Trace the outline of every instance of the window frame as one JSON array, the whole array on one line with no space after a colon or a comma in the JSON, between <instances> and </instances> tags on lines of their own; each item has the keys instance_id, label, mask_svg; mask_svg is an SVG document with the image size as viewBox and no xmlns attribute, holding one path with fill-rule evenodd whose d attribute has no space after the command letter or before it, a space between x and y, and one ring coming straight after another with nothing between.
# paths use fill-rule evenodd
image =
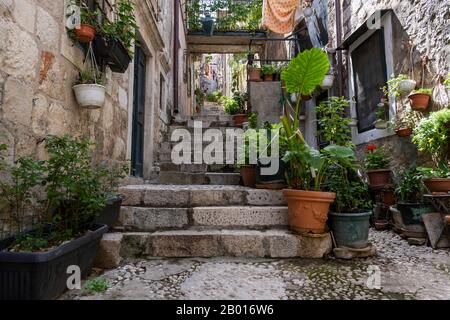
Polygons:
<instances>
[{"instance_id":1,"label":"window frame","mask_svg":"<svg viewBox=\"0 0 450 320\"><path fill-rule=\"evenodd\" d=\"M392 13L388 13L381 18L381 27L383 32L384 44L384 52L387 76L389 80L394 72L393 41ZM351 117L354 119L358 119L355 98L356 93L355 82L355 76L353 69L352 53L356 49L380 29L370 29L349 46L348 54L349 64L349 90L351 113ZM360 133L357 126L352 127L352 132L353 144L358 145L365 144L369 142L394 135L395 133L392 128L388 127L387 129L381 130L376 128ZM395 99L391 98L389 100L389 120L393 119L396 114L396 106Z\"/></svg>"}]
</instances>

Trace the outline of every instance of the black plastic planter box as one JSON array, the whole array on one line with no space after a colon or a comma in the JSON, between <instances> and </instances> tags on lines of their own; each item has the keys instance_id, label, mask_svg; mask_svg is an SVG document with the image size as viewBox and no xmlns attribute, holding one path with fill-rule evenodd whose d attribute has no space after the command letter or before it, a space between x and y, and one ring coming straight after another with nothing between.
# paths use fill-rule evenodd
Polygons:
<instances>
[{"instance_id":1,"label":"black plastic planter box","mask_svg":"<svg viewBox=\"0 0 450 320\"><path fill-rule=\"evenodd\" d=\"M68 267L74 265L80 267L82 277L86 277L90 274L97 252L101 238L109 230L106 225L98 226L96 230L82 237L62 245L57 248L45 253L18 253L2 251L6 249L14 240L14 238L3 241L0 248L0 300L46 300L55 299L67 290L67 279L72 275L67 273Z\"/></svg>"},{"instance_id":2,"label":"black plastic planter box","mask_svg":"<svg viewBox=\"0 0 450 320\"><path fill-rule=\"evenodd\" d=\"M119 40L115 39L106 39L101 36L97 35L94 40L94 52L101 62L103 60L107 64L108 64L112 71L118 73L125 73L128 68L130 63L132 59L129 54L127 50Z\"/></svg>"},{"instance_id":3,"label":"black plastic planter box","mask_svg":"<svg viewBox=\"0 0 450 320\"><path fill-rule=\"evenodd\" d=\"M123 196L116 196L118 197L113 197L109 198L105 207L98 217L95 219L96 224L102 225L106 225L110 228L114 227L116 224L119 218L121 207L123 200Z\"/></svg>"}]
</instances>

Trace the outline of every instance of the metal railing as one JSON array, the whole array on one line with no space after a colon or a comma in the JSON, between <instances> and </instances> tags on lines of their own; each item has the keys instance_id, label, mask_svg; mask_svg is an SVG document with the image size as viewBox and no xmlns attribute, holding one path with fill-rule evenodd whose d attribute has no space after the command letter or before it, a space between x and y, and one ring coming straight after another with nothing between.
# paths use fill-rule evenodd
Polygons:
<instances>
[{"instance_id":1,"label":"metal railing","mask_svg":"<svg viewBox=\"0 0 450 320\"><path fill-rule=\"evenodd\" d=\"M214 21L214 31L256 31L261 29L260 27L262 19L262 6L263 0L186 0L186 21L187 29L191 31L199 31L203 30L203 22L207 19Z\"/></svg>"}]
</instances>

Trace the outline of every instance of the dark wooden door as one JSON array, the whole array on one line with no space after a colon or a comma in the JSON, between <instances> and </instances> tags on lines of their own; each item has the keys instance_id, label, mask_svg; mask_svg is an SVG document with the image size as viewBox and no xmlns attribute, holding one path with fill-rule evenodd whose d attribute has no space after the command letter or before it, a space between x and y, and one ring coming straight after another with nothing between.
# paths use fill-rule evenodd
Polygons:
<instances>
[{"instance_id":1,"label":"dark wooden door","mask_svg":"<svg viewBox=\"0 0 450 320\"><path fill-rule=\"evenodd\" d=\"M134 77L134 99L133 110L132 133L132 175L139 177L143 177L144 147L144 134L145 116L146 68L146 56L142 49L137 46L135 54Z\"/></svg>"}]
</instances>

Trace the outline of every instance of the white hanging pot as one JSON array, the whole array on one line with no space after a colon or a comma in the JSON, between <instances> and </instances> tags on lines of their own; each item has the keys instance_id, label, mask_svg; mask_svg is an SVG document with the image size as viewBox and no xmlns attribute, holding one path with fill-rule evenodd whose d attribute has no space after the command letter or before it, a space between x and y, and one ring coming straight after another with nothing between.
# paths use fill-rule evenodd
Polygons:
<instances>
[{"instance_id":1,"label":"white hanging pot","mask_svg":"<svg viewBox=\"0 0 450 320\"><path fill-rule=\"evenodd\" d=\"M106 89L104 86L96 84L82 84L73 86L73 91L74 89L76 99L80 107L91 109L95 109L103 107L105 101Z\"/></svg>"},{"instance_id":2,"label":"white hanging pot","mask_svg":"<svg viewBox=\"0 0 450 320\"><path fill-rule=\"evenodd\" d=\"M376 129L378 129L383 130L388 128L388 122L384 120L376 120L374 124Z\"/></svg>"},{"instance_id":3,"label":"white hanging pot","mask_svg":"<svg viewBox=\"0 0 450 320\"><path fill-rule=\"evenodd\" d=\"M326 75L321 86L322 89L325 90L331 89L333 87L334 79L334 75Z\"/></svg>"},{"instance_id":4,"label":"white hanging pot","mask_svg":"<svg viewBox=\"0 0 450 320\"><path fill-rule=\"evenodd\" d=\"M305 7L303 10L303 13L305 17L310 17L314 14L313 10L311 6L307 6L309 7Z\"/></svg>"},{"instance_id":5,"label":"white hanging pot","mask_svg":"<svg viewBox=\"0 0 450 320\"><path fill-rule=\"evenodd\" d=\"M416 87L417 83L415 80L409 79L407 80L403 80L399 82L398 89L401 93L406 94L408 94L412 92Z\"/></svg>"},{"instance_id":6,"label":"white hanging pot","mask_svg":"<svg viewBox=\"0 0 450 320\"><path fill-rule=\"evenodd\" d=\"M294 93L292 94L291 95L291 101L295 103L297 102L298 96L298 95Z\"/></svg>"}]
</instances>

